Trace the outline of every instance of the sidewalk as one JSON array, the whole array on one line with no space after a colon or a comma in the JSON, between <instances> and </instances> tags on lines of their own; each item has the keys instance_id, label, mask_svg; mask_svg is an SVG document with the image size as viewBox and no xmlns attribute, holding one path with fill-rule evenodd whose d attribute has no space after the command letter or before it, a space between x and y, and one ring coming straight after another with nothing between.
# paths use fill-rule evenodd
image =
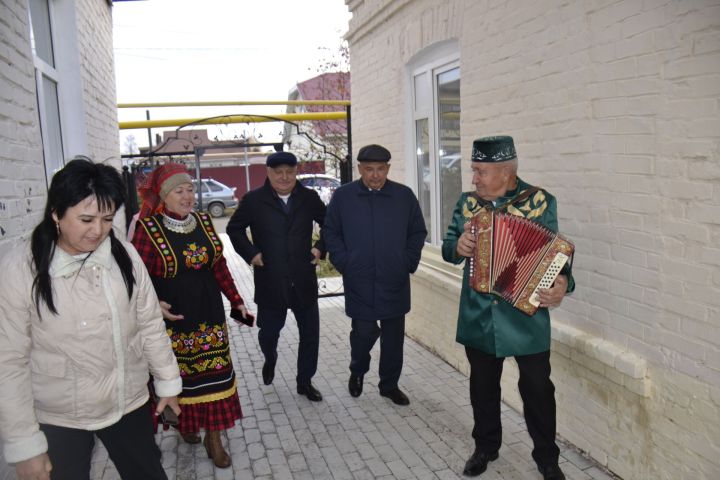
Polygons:
<instances>
[{"instance_id":1,"label":"sidewalk","mask_svg":"<svg viewBox=\"0 0 720 480\"><path fill-rule=\"evenodd\" d=\"M173 430L156 435L163 454L163 462L170 480L252 479L436 479L445 480L463 478L462 469L473 448L471 411L466 377L411 339L406 337L401 387L410 397L410 407L399 407L379 395L377 389L378 344L374 349L370 372L366 376L363 394L355 399L347 391L350 322L344 314L344 297L320 299L321 331L318 371L312 382L323 394L323 402L314 403L295 393L297 329L291 312L279 343L279 355L274 382L269 386L263 385L260 376L263 358L257 343L257 330L230 324L233 354L244 418L226 434L234 465L227 469L215 469L201 445L186 445ZM521 415L503 404L503 443L499 459L491 463L480 480L542 480L530 456L531 442ZM597 466L566 445L561 445L561 466L569 480L612 479ZM230 247L227 236L223 234L228 262L242 296L254 312L252 276L249 269ZM99 442L93 460L92 480L112 480L120 478Z\"/></svg>"}]
</instances>

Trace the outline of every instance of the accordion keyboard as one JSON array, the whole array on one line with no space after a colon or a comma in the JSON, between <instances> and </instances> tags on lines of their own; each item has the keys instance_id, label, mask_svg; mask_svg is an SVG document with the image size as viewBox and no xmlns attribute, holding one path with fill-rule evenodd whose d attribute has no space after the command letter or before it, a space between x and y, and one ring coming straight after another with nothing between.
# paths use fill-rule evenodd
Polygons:
<instances>
[{"instance_id":1,"label":"accordion keyboard","mask_svg":"<svg viewBox=\"0 0 720 480\"><path fill-rule=\"evenodd\" d=\"M550 288L559 274L565 264L569 259L568 255L561 252L558 252L538 284L538 285L534 290L528 302L537 308L540 303L536 296L539 289L546 289Z\"/></svg>"}]
</instances>

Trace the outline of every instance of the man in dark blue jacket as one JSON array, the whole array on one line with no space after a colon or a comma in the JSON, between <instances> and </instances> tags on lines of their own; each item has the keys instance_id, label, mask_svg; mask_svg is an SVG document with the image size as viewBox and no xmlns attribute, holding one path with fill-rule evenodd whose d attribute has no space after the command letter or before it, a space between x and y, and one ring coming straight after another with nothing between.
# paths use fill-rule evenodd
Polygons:
<instances>
[{"instance_id":1,"label":"man in dark blue jacket","mask_svg":"<svg viewBox=\"0 0 720 480\"><path fill-rule=\"evenodd\" d=\"M262 373L264 384L269 385L273 381L277 355L277 345L280 332L284 326L288 307L293 311L298 325L299 339L297 366L297 392L312 401L322 401L322 394L310 383L317 369L319 338L318 288L315 266L324 248L321 239L312 247L313 222L323 226L326 208L316 192L296 182L297 158L290 152L277 152L267 157L267 180L263 186L246 194L229 222L226 230L236 250L244 260L254 267L255 301L258 307L259 344L265 357ZM248 237L246 227L250 227L252 241Z\"/></svg>"},{"instance_id":2,"label":"man in dark blue jacket","mask_svg":"<svg viewBox=\"0 0 720 480\"><path fill-rule=\"evenodd\" d=\"M381 395L389 398L397 405L409 405L409 399L398 387L403 361L405 315L410 309L410 275L417 269L427 232L417 198L407 186L388 180L390 152L380 145L369 145L360 149L357 159L361 178L336 190L328 207L323 232L330 260L343 276L346 314L353 320L350 338L351 354L349 392L355 398L362 393L364 374L369 370L371 350L379 336L380 342L379 390Z\"/></svg>"}]
</instances>

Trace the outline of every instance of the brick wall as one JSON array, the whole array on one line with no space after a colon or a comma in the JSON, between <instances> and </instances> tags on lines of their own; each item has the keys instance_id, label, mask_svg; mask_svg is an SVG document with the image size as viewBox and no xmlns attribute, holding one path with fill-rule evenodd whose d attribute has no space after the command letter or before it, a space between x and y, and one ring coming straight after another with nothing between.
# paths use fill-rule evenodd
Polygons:
<instances>
[{"instance_id":1,"label":"brick wall","mask_svg":"<svg viewBox=\"0 0 720 480\"><path fill-rule=\"evenodd\" d=\"M32 55L29 43L29 25L26 1L0 0L0 249L4 249L11 240L31 230L39 220L45 196L45 182L40 139Z\"/></svg>"},{"instance_id":2,"label":"brick wall","mask_svg":"<svg viewBox=\"0 0 720 480\"><path fill-rule=\"evenodd\" d=\"M458 41L461 75L461 134L464 158L468 158L473 137L504 133L515 136L522 178L543 186L558 197L561 228L578 246L574 269L579 288L553 314L553 378L557 386L559 433L625 478L715 478L720 470L720 213L720 113L720 1L599 1L595 2L431 0L401 1L346 1L353 14L349 32L353 98L353 144L359 146L373 141L387 145L394 157L391 177L402 182L412 162L404 158L409 140L406 129L409 95L405 67L419 51L450 38ZM437 248L426 247L421 268L413 280L413 311L408 320L408 333L464 371L467 367L462 349L453 343L460 280L455 269L442 263ZM508 362L503 385L506 400L520 409L513 362ZM472 188L466 172L464 188Z\"/></svg>"},{"instance_id":3,"label":"brick wall","mask_svg":"<svg viewBox=\"0 0 720 480\"><path fill-rule=\"evenodd\" d=\"M30 33L26 0L0 0L0 248L5 249L9 243L28 235L41 218L46 192L45 174L37 107L33 60L29 41ZM78 26L80 69L84 96L82 108L85 113L87 138L85 150L96 160L101 161L114 156L112 163L119 167L119 150L113 65L111 9L105 0L83 0L76 5L75 15Z\"/></svg>"},{"instance_id":4,"label":"brick wall","mask_svg":"<svg viewBox=\"0 0 720 480\"><path fill-rule=\"evenodd\" d=\"M119 156L120 152L117 115L112 25L112 9L105 0L79 0L77 9L78 35L86 126L88 147L92 157L97 161L111 159L110 163L119 168L121 164Z\"/></svg>"}]
</instances>

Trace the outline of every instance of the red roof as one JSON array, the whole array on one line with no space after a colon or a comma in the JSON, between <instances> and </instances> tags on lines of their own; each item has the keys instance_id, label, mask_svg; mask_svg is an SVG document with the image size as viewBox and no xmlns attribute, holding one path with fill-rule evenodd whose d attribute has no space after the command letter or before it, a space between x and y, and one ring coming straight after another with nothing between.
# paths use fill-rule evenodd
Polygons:
<instances>
[{"instance_id":1,"label":"red roof","mask_svg":"<svg viewBox=\"0 0 720 480\"><path fill-rule=\"evenodd\" d=\"M298 100L350 100L350 72L327 72L297 84ZM335 120L331 121L321 121L313 122L316 133L321 136L332 135L345 135L347 131L346 121L342 120ZM304 107L307 112L322 112L343 111L346 107L333 105L326 106L322 105L309 105Z\"/></svg>"}]
</instances>

